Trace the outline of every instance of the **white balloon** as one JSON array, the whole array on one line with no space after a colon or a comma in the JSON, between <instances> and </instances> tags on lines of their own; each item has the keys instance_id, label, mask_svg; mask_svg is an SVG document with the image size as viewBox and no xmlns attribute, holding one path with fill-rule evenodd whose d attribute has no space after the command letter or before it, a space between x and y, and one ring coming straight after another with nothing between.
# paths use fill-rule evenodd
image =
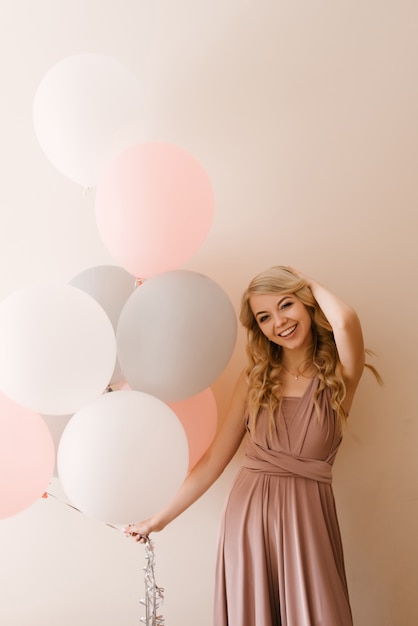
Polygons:
<instances>
[{"instance_id":1,"label":"white balloon","mask_svg":"<svg viewBox=\"0 0 418 626\"><path fill-rule=\"evenodd\" d=\"M177 491L185 477L188 466L188 448L187 437L180 421L169 407L155 397L136 391L117 391L106 394L94 402L80 409L70 420L61 437L57 455L58 474L64 491L71 502L87 515L114 525L123 525L144 519L160 510Z\"/></svg>"},{"instance_id":2,"label":"white balloon","mask_svg":"<svg viewBox=\"0 0 418 626\"><path fill-rule=\"evenodd\" d=\"M88 268L75 276L69 284L83 290L95 299L105 310L113 326L115 333L117 328L120 313L125 303L136 287L136 283L134 277L121 267L110 265L102 265ZM119 383L122 379L122 375L119 363L116 361L115 367L109 384Z\"/></svg>"},{"instance_id":3,"label":"white balloon","mask_svg":"<svg viewBox=\"0 0 418 626\"><path fill-rule=\"evenodd\" d=\"M104 168L116 154L115 146L122 129L134 121L141 117L144 106L144 95L142 86L132 71L114 58L98 54L78 54L66 58L57 63L45 74L36 91L33 107L33 117L35 134L43 151L55 167L63 174L86 188L94 186Z\"/></svg>"},{"instance_id":4,"label":"white balloon","mask_svg":"<svg viewBox=\"0 0 418 626\"><path fill-rule=\"evenodd\" d=\"M124 378L132 388L149 393L167 402L179 401L198 394L211 385L226 366L233 352L236 340L237 326L235 311L227 295L218 284L206 276L188 270L177 270L156 275L148 279L130 296L121 312L117 329L117 347L118 357Z\"/></svg>"},{"instance_id":5,"label":"white balloon","mask_svg":"<svg viewBox=\"0 0 418 626\"><path fill-rule=\"evenodd\" d=\"M43 414L62 415L73 413L86 403L101 395L107 386L113 371L116 357L116 341L111 322L102 307L90 296L77 288L63 284L48 283L24 288L12 293L0 303L0 388L4 394L19 404Z\"/></svg>"}]
</instances>

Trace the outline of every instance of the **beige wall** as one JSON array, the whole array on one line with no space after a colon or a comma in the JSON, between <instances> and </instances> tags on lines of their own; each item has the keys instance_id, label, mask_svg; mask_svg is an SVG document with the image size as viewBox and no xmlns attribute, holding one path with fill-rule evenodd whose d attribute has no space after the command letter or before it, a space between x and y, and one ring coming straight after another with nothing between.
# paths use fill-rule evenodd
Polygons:
<instances>
[{"instance_id":1,"label":"beige wall","mask_svg":"<svg viewBox=\"0 0 418 626\"><path fill-rule=\"evenodd\" d=\"M2 90L0 123L1 297L30 282L54 277L65 282L86 267L111 261L98 236L94 219L94 192L87 195L48 164L34 138L31 116L32 98L39 81L52 64L71 53L97 51L116 56L148 81L150 138L175 142L197 155L211 177L216 195L216 219L207 241L187 266L218 280L238 307L239 293L253 274L274 263L291 264L321 280L356 307L363 321L367 345L378 354L373 360L386 381L382 390L367 372L362 381L336 465L334 483L346 556L346 564L356 626L413 626L418 623L418 559L417 354L418 326L417 265L418 40L416 36L418 5L410 0L258 0L159 0L154 24L151 2L42 1L3 0L0 36ZM21 515L0 521L0 622L8 626L88 626L138 623L141 614L143 548L50 498L39 502ZM168 626L210 626L215 542L220 511L239 459L200 501L156 538L157 582L166 588L164 614ZM213 386L223 416L234 377L244 361L242 333L229 366Z\"/></svg>"}]
</instances>

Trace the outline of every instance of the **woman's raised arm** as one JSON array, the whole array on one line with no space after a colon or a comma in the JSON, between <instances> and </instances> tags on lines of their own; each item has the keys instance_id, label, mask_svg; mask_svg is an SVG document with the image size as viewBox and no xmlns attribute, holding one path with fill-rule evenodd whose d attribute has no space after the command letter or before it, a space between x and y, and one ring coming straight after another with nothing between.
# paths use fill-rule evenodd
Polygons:
<instances>
[{"instance_id":1,"label":"woman's raised arm","mask_svg":"<svg viewBox=\"0 0 418 626\"><path fill-rule=\"evenodd\" d=\"M346 386L347 394L346 403L350 404L364 369L365 359L365 350L361 325L356 311L317 281L292 268L289 268L299 276L307 281L315 299L331 325L342 368L342 373Z\"/></svg>"}]
</instances>

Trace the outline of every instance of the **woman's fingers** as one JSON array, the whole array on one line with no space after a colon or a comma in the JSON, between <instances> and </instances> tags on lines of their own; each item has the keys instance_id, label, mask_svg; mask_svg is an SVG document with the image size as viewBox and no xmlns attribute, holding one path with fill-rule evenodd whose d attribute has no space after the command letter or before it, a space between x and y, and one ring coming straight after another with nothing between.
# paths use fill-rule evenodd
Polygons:
<instances>
[{"instance_id":1,"label":"woman's fingers","mask_svg":"<svg viewBox=\"0 0 418 626\"><path fill-rule=\"evenodd\" d=\"M135 527L135 525L128 525L127 527L123 529L123 531L126 537L130 537L136 541L137 542L144 543L148 540L148 536L149 535L140 533Z\"/></svg>"}]
</instances>

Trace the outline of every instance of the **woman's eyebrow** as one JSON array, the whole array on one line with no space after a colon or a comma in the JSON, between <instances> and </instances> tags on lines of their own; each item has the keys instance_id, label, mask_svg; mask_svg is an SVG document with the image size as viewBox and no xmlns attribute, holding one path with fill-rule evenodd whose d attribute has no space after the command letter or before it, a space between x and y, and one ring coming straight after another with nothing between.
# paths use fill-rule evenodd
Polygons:
<instances>
[{"instance_id":1,"label":"woman's eyebrow","mask_svg":"<svg viewBox=\"0 0 418 626\"><path fill-rule=\"evenodd\" d=\"M282 298L281 298L277 304L278 304L279 307L283 301L284 302L286 299L290 298L290 296L286 296ZM259 315L260 315L268 313L267 311L260 311L255 314L256 319Z\"/></svg>"}]
</instances>

